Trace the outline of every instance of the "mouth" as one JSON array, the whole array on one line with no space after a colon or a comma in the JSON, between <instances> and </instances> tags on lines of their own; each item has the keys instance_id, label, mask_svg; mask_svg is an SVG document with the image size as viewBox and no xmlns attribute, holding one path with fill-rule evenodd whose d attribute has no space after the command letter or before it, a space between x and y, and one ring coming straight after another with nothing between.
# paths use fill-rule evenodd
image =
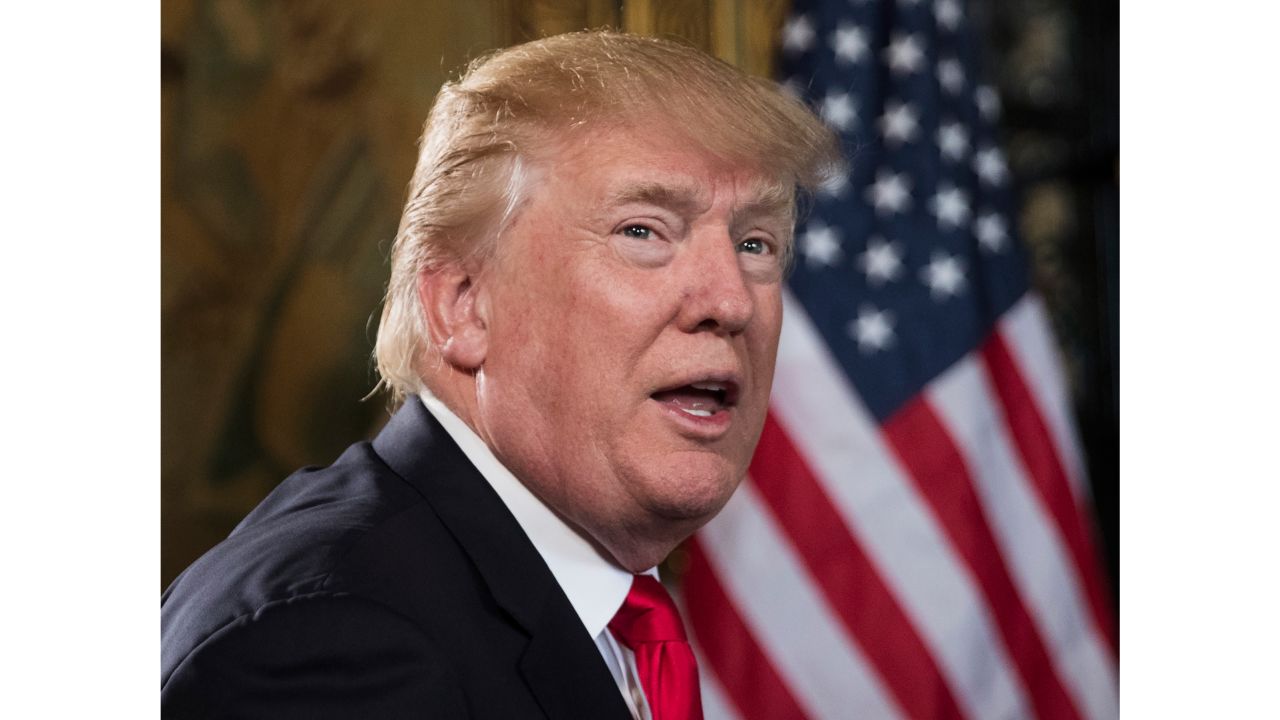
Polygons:
<instances>
[{"instance_id":1,"label":"mouth","mask_svg":"<svg viewBox=\"0 0 1280 720\"><path fill-rule=\"evenodd\" d=\"M731 411L737 406L740 394L740 385L736 378L725 376L706 376L677 385L670 386L653 393L651 397L675 417L703 431L726 428L730 420Z\"/></svg>"}]
</instances>

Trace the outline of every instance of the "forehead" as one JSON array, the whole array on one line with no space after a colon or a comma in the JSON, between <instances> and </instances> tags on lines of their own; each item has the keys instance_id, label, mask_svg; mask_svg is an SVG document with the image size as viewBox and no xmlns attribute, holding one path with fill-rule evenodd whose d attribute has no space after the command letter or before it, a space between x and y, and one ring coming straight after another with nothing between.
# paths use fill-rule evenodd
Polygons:
<instances>
[{"instance_id":1,"label":"forehead","mask_svg":"<svg viewBox=\"0 0 1280 720\"><path fill-rule=\"evenodd\" d=\"M727 195L735 209L786 215L791 212L794 201L794 184L769 171L763 164L720 157L675 132L610 126L574 134L559 144L546 160L555 184L579 194L579 200L590 198L595 207L631 204L651 204L692 212L705 209Z\"/></svg>"}]
</instances>

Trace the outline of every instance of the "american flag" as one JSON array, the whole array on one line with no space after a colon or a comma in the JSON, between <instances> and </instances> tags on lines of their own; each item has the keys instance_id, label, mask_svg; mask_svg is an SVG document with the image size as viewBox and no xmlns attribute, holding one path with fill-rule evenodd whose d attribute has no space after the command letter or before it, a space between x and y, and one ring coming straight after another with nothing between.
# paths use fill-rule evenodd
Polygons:
<instances>
[{"instance_id":1,"label":"american flag","mask_svg":"<svg viewBox=\"0 0 1280 720\"><path fill-rule=\"evenodd\" d=\"M996 140L997 94L977 78L978 52L961 0L798 0L783 30L783 81L839 132L851 160L848 174L825 187L797 228L798 260L785 297L786 313L768 421L747 480L721 514L690 543L683 598L698 648L707 718L1115 718L1118 714L1117 640L1111 603L1096 556L1087 481L1044 309L1029 285L1026 257L1014 235L1012 181Z\"/></svg>"}]
</instances>

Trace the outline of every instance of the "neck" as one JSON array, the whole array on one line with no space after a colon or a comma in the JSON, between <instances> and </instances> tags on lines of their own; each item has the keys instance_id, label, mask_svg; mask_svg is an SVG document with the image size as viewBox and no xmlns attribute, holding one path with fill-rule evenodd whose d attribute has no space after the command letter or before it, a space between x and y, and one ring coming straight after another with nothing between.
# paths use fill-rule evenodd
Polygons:
<instances>
[{"instance_id":1,"label":"neck","mask_svg":"<svg viewBox=\"0 0 1280 720\"><path fill-rule=\"evenodd\" d=\"M546 506L558 515L619 566L633 573L642 573L659 564L682 542L705 522L706 518L674 518L655 516L638 521L634 518L618 518L607 520L582 511L574 512L575 508L589 509L596 504L593 498L558 497L554 489L541 488L538 483L531 483L526 475L535 471L503 457L487 430L479 411L477 375L441 363L432 374L424 377L430 392L477 435L516 478Z\"/></svg>"}]
</instances>

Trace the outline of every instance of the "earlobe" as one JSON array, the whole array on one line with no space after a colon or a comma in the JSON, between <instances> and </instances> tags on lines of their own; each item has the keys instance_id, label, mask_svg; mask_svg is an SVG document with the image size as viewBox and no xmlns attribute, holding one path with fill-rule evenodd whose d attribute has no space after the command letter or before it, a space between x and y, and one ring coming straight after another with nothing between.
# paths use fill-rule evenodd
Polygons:
<instances>
[{"instance_id":1,"label":"earlobe","mask_svg":"<svg viewBox=\"0 0 1280 720\"><path fill-rule=\"evenodd\" d=\"M451 264L424 271L418 276L418 296L423 309L425 323L430 341L440 352L445 362L460 370L469 372L479 369L483 363L487 352L487 326L477 298L478 290L474 276L461 266Z\"/></svg>"}]
</instances>

